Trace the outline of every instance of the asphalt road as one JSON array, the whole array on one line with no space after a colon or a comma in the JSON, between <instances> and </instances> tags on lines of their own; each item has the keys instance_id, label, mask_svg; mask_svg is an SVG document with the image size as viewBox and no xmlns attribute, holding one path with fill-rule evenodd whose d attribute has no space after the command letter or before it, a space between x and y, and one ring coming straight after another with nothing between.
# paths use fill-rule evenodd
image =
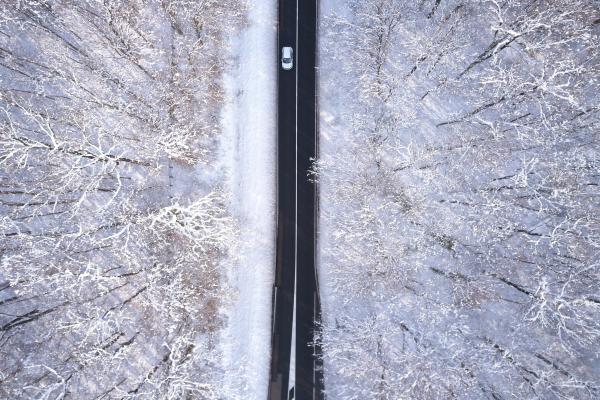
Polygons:
<instances>
[{"instance_id":1,"label":"asphalt road","mask_svg":"<svg viewBox=\"0 0 600 400\"><path fill-rule=\"evenodd\" d=\"M293 320L295 280L296 248L296 100L297 92L296 88L297 70L295 64L293 70L285 71L281 69L281 47L289 46L296 50L296 0L279 0L279 17L278 44L275 57L278 67L278 183L277 238L275 280L273 303L273 320L271 365L269 391L269 400L287 400L287 392L289 376Z\"/></svg>"},{"instance_id":2,"label":"asphalt road","mask_svg":"<svg viewBox=\"0 0 600 400\"><path fill-rule=\"evenodd\" d=\"M320 317L320 305L318 296L315 263L315 211L316 193L315 186L309 179L308 172L317 152L316 97L315 81L317 0L279 0L278 46L277 50L278 74L278 182L277 251L274 296L271 369L269 391L269 400L287 400L290 366L294 305L296 310L295 400L321 399L322 378L318 354L320 349L312 346L316 323ZM281 68L281 49L284 45L294 48L294 69L287 71ZM294 304L294 290L296 290L296 300Z\"/></svg>"},{"instance_id":3,"label":"asphalt road","mask_svg":"<svg viewBox=\"0 0 600 400\"><path fill-rule=\"evenodd\" d=\"M315 184L311 181L308 173L317 154L316 69L317 0L298 0L298 36L297 63L298 67L297 138L297 224L298 228L296 278L296 361L295 398L300 400L309 399L321 399L322 379L320 364L314 346L315 322L320 319L320 306L315 265L316 225L315 205L317 200Z\"/></svg>"}]
</instances>

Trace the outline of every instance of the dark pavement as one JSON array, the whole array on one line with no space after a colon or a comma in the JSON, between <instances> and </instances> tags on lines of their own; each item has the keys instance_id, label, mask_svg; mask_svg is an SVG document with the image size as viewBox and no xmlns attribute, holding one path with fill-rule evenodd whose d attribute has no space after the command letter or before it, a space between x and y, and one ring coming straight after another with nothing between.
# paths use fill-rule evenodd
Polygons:
<instances>
[{"instance_id":1,"label":"dark pavement","mask_svg":"<svg viewBox=\"0 0 600 400\"><path fill-rule=\"evenodd\" d=\"M281 68L281 48L288 45L294 49L294 65L296 62L296 1L279 0L279 18L278 41L276 60L278 64L278 182L277 239L275 282L273 314L272 350L269 395L269 400L287 400L293 317L296 255L296 70L295 64L293 70L285 71Z\"/></svg>"},{"instance_id":2,"label":"dark pavement","mask_svg":"<svg viewBox=\"0 0 600 400\"><path fill-rule=\"evenodd\" d=\"M316 82L315 78L317 18L317 0L298 0L298 102L297 106L298 114L297 132L298 136L297 155L298 159L297 176L297 218L298 232L296 284L296 378L295 389L296 399L321 399L322 381L320 364L316 362L314 342L315 324L320 318L320 304L318 294L316 267L315 269L316 221L315 207L316 201L316 189L308 174L317 151Z\"/></svg>"},{"instance_id":3,"label":"dark pavement","mask_svg":"<svg viewBox=\"0 0 600 400\"><path fill-rule=\"evenodd\" d=\"M279 23L277 56L278 72L278 213L277 258L274 297L271 374L269 392L269 400L282 400L288 398L287 389L289 381L289 374L294 304L294 289L296 289L296 353L295 400L322 399L322 378L320 364L313 345L315 322L320 319L320 304L318 296L315 263L315 215L316 194L315 185L310 181L308 173L317 150L315 69L316 61L316 42L317 0L279 0ZM288 72L281 68L281 49L284 45L294 48L294 68Z\"/></svg>"}]
</instances>

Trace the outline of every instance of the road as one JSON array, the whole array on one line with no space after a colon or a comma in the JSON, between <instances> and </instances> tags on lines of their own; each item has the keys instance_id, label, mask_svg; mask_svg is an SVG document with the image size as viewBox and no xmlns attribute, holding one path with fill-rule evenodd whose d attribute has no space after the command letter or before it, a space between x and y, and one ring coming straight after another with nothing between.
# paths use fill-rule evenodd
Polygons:
<instances>
[{"instance_id":1,"label":"road","mask_svg":"<svg viewBox=\"0 0 600 400\"><path fill-rule=\"evenodd\" d=\"M294 307L296 313L295 336L295 400L321 399L322 377L318 354L320 350L312 345L315 331L315 321L320 320L320 306L315 265L315 244L316 240L315 219L316 190L308 175L312 161L317 153L316 89L315 82L317 7L317 0L279 0L279 13L277 61L280 65L281 49L284 45L294 48L294 69L285 72L279 65L278 82L278 191L277 250L274 295L271 371L269 390L269 400L287 400L292 343Z\"/></svg>"}]
</instances>

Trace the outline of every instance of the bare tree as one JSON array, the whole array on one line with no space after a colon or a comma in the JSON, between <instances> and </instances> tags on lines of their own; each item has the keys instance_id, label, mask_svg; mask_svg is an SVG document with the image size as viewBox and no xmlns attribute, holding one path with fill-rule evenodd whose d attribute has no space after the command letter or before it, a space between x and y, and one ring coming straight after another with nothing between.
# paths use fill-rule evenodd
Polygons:
<instances>
[{"instance_id":1,"label":"bare tree","mask_svg":"<svg viewBox=\"0 0 600 400\"><path fill-rule=\"evenodd\" d=\"M0 398L157 398L219 398L219 383L223 376L216 341L222 321L218 310L227 292L218 264L235 245L235 223L226 212L227 196L214 184L198 182L197 169L213 169L223 95L220 79L226 58L228 37L242 22L244 7L237 1L10 1L0 4ZM178 191L178 178L199 190Z\"/></svg>"},{"instance_id":2,"label":"bare tree","mask_svg":"<svg viewBox=\"0 0 600 400\"><path fill-rule=\"evenodd\" d=\"M316 170L320 184L323 231L322 264L325 302L324 345L326 386L334 398L406 398L417 399L596 398L599 394L597 352L600 284L598 220L598 107L599 45L596 24L600 11L592 1L514 1L450 1L394 2L349 2L345 11L324 20L322 53L326 63L344 51L330 52L335 35L344 35L343 48L353 54L345 70L321 70L321 107L330 115L321 128L325 133ZM381 92L372 82L385 82L388 88Z\"/></svg>"}]
</instances>

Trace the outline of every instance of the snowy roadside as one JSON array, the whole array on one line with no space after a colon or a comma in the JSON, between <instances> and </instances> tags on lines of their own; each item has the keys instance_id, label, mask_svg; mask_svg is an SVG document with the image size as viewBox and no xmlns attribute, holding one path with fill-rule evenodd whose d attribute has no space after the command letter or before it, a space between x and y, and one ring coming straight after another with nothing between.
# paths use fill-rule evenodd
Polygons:
<instances>
[{"instance_id":1,"label":"snowy roadside","mask_svg":"<svg viewBox=\"0 0 600 400\"><path fill-rule=\"evenodd\" d=\"M233 67L225 77L227 103L223 113L224 134L221 155L223 167L227 172L227 190L231 195L231 212L239 224L238 258L230 261L227 274L229 284L236 295L225 312L227 321L221 342L223 346L223 364L227 374L223 392L224 398L266 398L267 393L270 349L271 293L275 252L275 157L276 153L275 128L275 63L272 62L276 36L276 5L274 1L258 0L248 5L247 27L232 41Z\"/></svg>"}]
</instances>

